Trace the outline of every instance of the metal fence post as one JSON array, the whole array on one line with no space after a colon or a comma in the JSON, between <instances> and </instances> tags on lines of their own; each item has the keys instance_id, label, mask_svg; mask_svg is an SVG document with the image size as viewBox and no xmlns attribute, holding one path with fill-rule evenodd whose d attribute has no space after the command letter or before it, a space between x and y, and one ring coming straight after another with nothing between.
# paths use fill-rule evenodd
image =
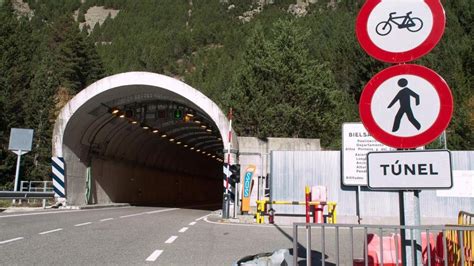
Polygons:
<instances>
[{"instance_id":1,"label":"metal fence post","mask_svg":"<svg viewBox=\"0 0 474 266\"><path fill-rule=\"evenodd\" d=\"M306 256L307 265L311 265L312 264L311 259L311 226L307 224L306 223L307 239Z\"/></svg>"},{"instance_id":2,"label":"metal fence post","mask_svg":"<svg viewBox=\"0 0 474 266\"><path fill-rule=\"evenodd\" d=\"M42 206L44 210L46 207L46 199L43 199L42 202ZM48 181L43 181L43 192L46 192L46 182Z\"/></svg>"},{"instance_id":3,"label":"metal fence post","mask_svg":"<svg viewBox=\"0 0 474 266\"><path fill-rule=\"evenodd\" d=\"M293 265L297 266L298 256L298 226L295 222L293 225Z\"/></svg>"}]
</instances>

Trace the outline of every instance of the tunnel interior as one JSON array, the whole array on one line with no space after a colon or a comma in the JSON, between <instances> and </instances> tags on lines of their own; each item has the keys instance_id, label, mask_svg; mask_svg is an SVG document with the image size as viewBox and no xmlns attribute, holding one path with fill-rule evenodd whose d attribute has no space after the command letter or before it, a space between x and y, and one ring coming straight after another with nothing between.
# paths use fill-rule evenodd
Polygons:
<instances>
[{"instance_id":1,"label":"tunnel interior","mask_svg":"<svg viewBox=\"0 0 474 266\"><path fill-rule=\"evenodd\" d=\"M196 206L208 204L218 204L222 199L222 190L223 138L225 134L209 113L198 106L192 99L184 97L172 91L149 85L126 85L103 91L84 102L69 118L62 134L62 150L66 165L66 190L68 202L73 205L117 203L128 203L136 205L185 206Z\"/></svg>"}]
</instances>

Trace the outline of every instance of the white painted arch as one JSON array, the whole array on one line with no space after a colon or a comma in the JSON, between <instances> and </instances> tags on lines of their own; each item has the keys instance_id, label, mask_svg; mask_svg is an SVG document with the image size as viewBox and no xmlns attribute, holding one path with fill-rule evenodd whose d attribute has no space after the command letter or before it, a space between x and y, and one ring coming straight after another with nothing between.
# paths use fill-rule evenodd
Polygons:
<instances>
[{"instance_id":1,"label":"white painted arch","mask_svg":"<svg viewBox=\"0 0 474 266\"><path fill-rule=\"evenodd\" d=\"M165 75L147 72L127 72L106 77L92 84L81 91L75 96L63 107L56 120L53 132L52 147L52 156L63 157L63 139L65 130L71 117L83 106L88 103L93 102L96 97L104 93L121 87L142 85L156 88L157 91L165 91L173 93L191 101L200 109L213 121L219 130L222 139L227 140L229 125L227 118L220 108L211 100L202 93L181 81ZM237 138L233 136L233 147L236 148L237 144ZM224 140L225 149L229 149L229 144Z\"/></svg>"}]
</instances>

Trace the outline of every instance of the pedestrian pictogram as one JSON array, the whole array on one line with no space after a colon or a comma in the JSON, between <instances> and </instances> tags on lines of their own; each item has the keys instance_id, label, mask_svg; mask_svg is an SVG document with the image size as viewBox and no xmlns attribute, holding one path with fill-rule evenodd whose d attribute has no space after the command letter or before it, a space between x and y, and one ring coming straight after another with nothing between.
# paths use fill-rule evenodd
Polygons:
<instances>
[{"instance_id":1,"label":"pedestrian pictogram","mask_svg":"<svg viewBox=\"0 0 474 266\"><path fill-rule=\"evenodd\" d=\"M363 90L359 105L359 110L362 122L371 135L380 142L388 146L396 148L414 148L422 146L436 139L448 125L453 111L453 101L450 89L444 80L434 71L422 66L408 64L394 66L383 70L372 78Z\"/></svg>"},{"instance_id":2,"label":"pedestrian pictogram","mask_svg":"<svg viewBox=\"0 0 474 266\"><path fill-rule=\"evenodd\" d=\"M357 37L362 48L370 55L379 60L392 63L399 63L414 60L426 54L434 48L441 38L443 34L445 26L445 17L444 10L439 0L367 0L357 17L356 28Z\"/></svg>"},{"instance_id":3,"label":"pedestrian pictogram","mask_svg":"<svg viewBox=\"0 0 474 266\"><path fill-rule=\"evenodd\" d=\"M408 119L417 130L420 130L421 126L414 116L411 106L411 97L415 98L416 102L414 103L418 106L420 103L420 99L419 95L407 87L408 83L407 79L403 78L398 80L398 86L402 87L403 89L399 91L387 108L391 108L395 103L399 102L399 110L396 115L394 121L392 132L396 132L399 129L402 117L406 115Z\"/></svg>"}]
</instances>

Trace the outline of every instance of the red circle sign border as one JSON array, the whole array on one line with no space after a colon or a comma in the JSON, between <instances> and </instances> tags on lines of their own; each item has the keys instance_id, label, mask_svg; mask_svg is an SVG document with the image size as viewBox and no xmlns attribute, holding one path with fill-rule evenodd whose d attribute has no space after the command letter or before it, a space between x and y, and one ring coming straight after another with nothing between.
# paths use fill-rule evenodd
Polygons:
<instances>
[{"instance_id":1,"label":"red circle sign border","mask_svg":"<svg viewBox=\"0 0 474 266\"><path fill-rule=\"evenodd\" d=\"M375 75L366 85L362 93L359 104L359 112L361 120L365 127L374 138L385 145L396 148L414 148L422 146L435 140L448 126L452 116L453 110L453 97L450 89L448 85L442 77L431 69L419 65L411 64L398 65L387 68ZM432 126L425 131L417 135L409 137L402 137L393 135L380 128L374 119L371 110L371 102L375 92L384 81L398 75L416 75L426 80L433 85L438 94L440 101L440 108L438 116Z\"/></svg>"},{"instance_id":2,"label":"red circle sign border","mask_svg":"<svg viewBox=\"0 0 474 266\"><path fill-rule=\"evenodd\" d=\"M371 56L379 60L390 63L402 63L411 61L419 58L430 52L437 44L440 40L444 32L446 19L443 7L440 0L424 0L431 10L433 15L433 27L431 32L423 43L411 50L403 52L392 52L386 51L376 46L369 36L367 28L368 19L372 11L382 0L367 0L361 9L357 17L356 24L356 36L362 48Z\"/></svg>"}]
</instances>

